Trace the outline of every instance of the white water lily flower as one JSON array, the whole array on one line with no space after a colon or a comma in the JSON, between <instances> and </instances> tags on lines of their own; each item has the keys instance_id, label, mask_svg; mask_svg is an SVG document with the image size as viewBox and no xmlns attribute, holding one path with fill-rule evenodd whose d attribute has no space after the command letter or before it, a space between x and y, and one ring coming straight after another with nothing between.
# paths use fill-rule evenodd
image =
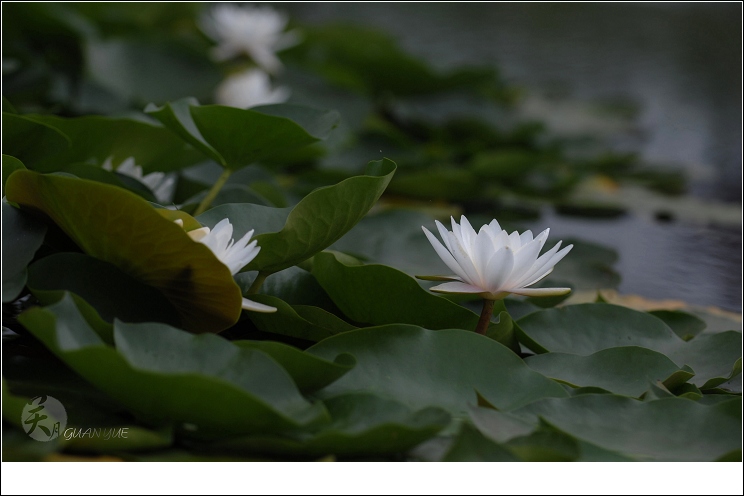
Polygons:
<instances>
[{"instance_id":1,"label":"white water lily flower","mask_svg":"<svg viewBox=\"0 0 744 496\"><path fill-rule=\"evenodd\" d=\"M538 256L548 237L549 228L533 238L531 230L520 234L515 231L510 234L503 230L495 219L490 224L484 225L477 234L464 215L459 226L452 217L452 231L448 231L440 222L436 223L444 245L426 228L422 227L432 245L442 260L456 275L425 277L423 279L452 281L430 288L432 291L446 293L465 293L478 294L483 298L489 300L499 300L511 293L528 296L547 296L568 294L571 288L528 288L552 272L553 268L571 249L573 244L560 250L561 241L541 256Z\"/></svg>"},{"instance_id":2,"label":"white water lily flower","mask_svg":"<svg viewBox=\"0 0 744 496\"><path fill-rule=\"evenodd\" d=\"M260 105L283 103L290 97L289 88L283 87L272 88L269 74L259 69L248 69L248 70L228 76L219 86L216 91L216 101L220 104L244 109Z\"/></svg>"},{"instance_id":3,"label":"white water lily flower","mask_svg":"<svg viewBox=\"0 0 744 496\"><path fill-rule=\"evenodd\" d=\"M248 231L237 243L233 238L233 226L226 217L216 224L213 229L205 227L189 231L187 234L195 241L206 245L224 265L228 267L233 276L256 257L260 250L256 240L249 242L255 230ZM266 313L276 312L277 308L242 298L242 309ZM183 228L183 221L179 220L174 221Z\"/></svg>"},{"instance_id":4,"label":"white water lily flower","mask_svg":"<svg viewBox=\"0 0 744 496\"><path fill-rule=\"evenodd\" d=\"M162 172L153 172L143 176L143 171L141 166L136 165L134 157L130 157L125 160L115 168L112 163L112 157L108 157L102 165L103 169L109 171L115 170L116 172L136 179L146 185L152 192L158 202L163 204L170 203L175 192L175 177L166 174Z\"/></svg>"},{"instance_id":5,"label":"white water lily flower","mask_svg":"<svg viewBox=\"0 0 744 496\"><path fill-rule=\"evenodd\" d=\"M213 56L218 61L224 61L244 53L252 58L255 63L267 71L275 74L282 66L276 55L277 51L290 47L300 41L297 32L284 32L288 20L287 16L268 6L241 6L230 4L220 4L212 9L210 13L204 17L201 23L202 30L217 42L218 46L213 49Z\"/></svg>"}]
</instances>

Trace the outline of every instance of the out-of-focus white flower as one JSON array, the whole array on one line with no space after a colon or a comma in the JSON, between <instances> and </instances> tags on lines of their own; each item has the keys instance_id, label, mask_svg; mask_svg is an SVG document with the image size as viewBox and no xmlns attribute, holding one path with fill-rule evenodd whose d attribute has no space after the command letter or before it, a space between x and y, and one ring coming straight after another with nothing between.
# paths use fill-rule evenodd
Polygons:
<instances>
[{"instance_id":1,"label":"out-of-focus white flower","mask_svg":"<svg viewBox=\"0 0 744 496\"><path fill-rule=\"evenodd\" d=\"M286 102L291 92L285 87L272 88L269 74L259 69L248 69L248 70L228 76L216 90L216 100L219 104L246 109L255 106Z\"/></svg>"},{"instance_id":2,"label":"out-of-focus white flower","mask_svg":"<svg viewBox=\"0 0 744 496\"><path fill-rule=\"evenodd\" d=\"M202 20L201 25L203 31L219 44L213 49L213 57L220 62L245 53L252 58L254 62L268 72L275 73L283 67L277 57L276 52L293 45L300 41L297 32L284 32L288 20L287 16L268 6L241 6L230 4L220 4L212 9Z\"/></svg>"},{"instance_id":3,"label":"out-of-focus white flower","mask_svg":"<svg viewBox=\"0 0 744 496\"><path fill-rule=\"evenodd\" d=\"M528 288L552 272L553 268L571 249L573 244L560 250L560 241L550 250L542 255L538 256L548 237L549 228L534 238L530 230L520 234L515 231L510 234L503 230L495 219L490 224L484 225L477 234L463 215L459 226L452 217L452 232L448 231L440 222L436 222L443 244L423 226L426 235L439 256L456 275L444 276L422 277L423 279L452 281L430 288L432 291L446 293L465 293L478 294L485 299L494 300L501 299L511 293L528 296L547 296L568 294L571 288Z\"/></svg>"},{"instance_id":4,"label":"out-of-focus white flower","mask_svg":"<svg viewBox=\"0 0 744 496\"><path fill-rule=\"evenodd\" d=\"M159 203L169 203L171 200L175 191L175 177L166 174L162 172L153 172L147 175L143 175L142 167L135 164L135 159L132 157L127 158L115 168L112 166L112 157L108 157L102 165L102 168L108 171L115 171L119 173L136 179L146 185L153 193Z\"/></svg>"},{"instance_id":5,"label":"out-of-focus white flower","mask_svg":"<svg viewBox=\"0 0 744 496\"><path fill-rule=\"evenodd\" d=\"M233 238L233 226L226 217L216 224L213 229L206 227L192 230L187 233L193 240L207 246L223 264L227 266L233 276L256 257L260 250L256 240L249 242L255 230L248 231L237 243ZM267 313L277 312L277 308L242 298L242 309ZM183 222L179 219L175 221L179 226L183 227Z\"/></svg>"}]
</instances>

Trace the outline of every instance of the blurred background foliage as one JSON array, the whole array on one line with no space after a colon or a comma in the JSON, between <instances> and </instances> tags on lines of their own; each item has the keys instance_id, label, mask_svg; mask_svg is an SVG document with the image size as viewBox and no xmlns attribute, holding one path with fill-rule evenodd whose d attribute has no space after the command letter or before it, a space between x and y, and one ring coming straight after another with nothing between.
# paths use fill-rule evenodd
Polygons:
<instances>
[{"instance_id":1,"label":"blurred background foliage","mask_svg":"<svg viewBox=\"0 0 744 496\"><path fill-rule=\"evenodd\" d=\"M741 312L741 199L699 193L699 182L689 167L648 161L639 151L643 146L624 143L637 129L645 108L630 96L618 93L590 103L566 97L566 85L584 75L565 74L569 83L557 83L540 93L534 80L515 81L514 47L496 30L512 20L511 35L533 41L524 44L543 62L550 15L566 20L578 16L572 28L592 18L606 24L611 13L594 7L508 6L432 6L425 15L416 6L346 5L337 10L327 5L280 4L275 7L290 14L290 28L299 30L301 42L278 54L285 66L273 79L291 91L290 102L339 111L342 120L327 141L268 159L233 176L214 204L238 201L289 207L313 189L356 174L365 162L389 156L400 166L375 215L371 216L336 245L366 259L391 264L411 273L433 261L410 216L420 222L464 213L485 220L496 217L509 228L552 229L557 239L571 237L585 256L558 269L553 278L570 282L577 289L616 288L654 298L674 298ZM210 59L211 40L199 27L208 6L197 3L14 3L3 5L3 107L7 111L73 117L91 114L131 117L152 123L142 111L148 103L162 104L185 97L196 97L202 104L214 102L217 84L241 65ZM174 202L192 210L219 174L216 164L181 156L144 165L145 172L179 170ZM656 10L635 5L624 10L619 23L650 15L681 43L688 22L700 14L711 37L715 26L726 26L722 8ZM576 46L576 38L596 36L600 52L604 42L592 27L567 35L579 60L592 50ZM626 64L644 45L628 46L625 56L610 53L606 64ZM706 62L715 70L733 54L725 50ZM559 40L555 55L567 59ZM668 129L650 129L649 133L668 134ZM469 21L474 33L460 28ZM658 43L651 37L646 44L654 48ZM706 54L707 44L696 51Z\"/></svg>"}]
</instances>

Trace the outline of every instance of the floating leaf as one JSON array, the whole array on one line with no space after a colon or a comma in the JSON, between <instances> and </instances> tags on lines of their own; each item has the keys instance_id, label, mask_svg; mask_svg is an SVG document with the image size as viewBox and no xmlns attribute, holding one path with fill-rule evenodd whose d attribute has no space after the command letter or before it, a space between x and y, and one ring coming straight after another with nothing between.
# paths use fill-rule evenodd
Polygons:
<instances>
[{"instance_id":1,"label":"floating leaf","mask_svg":"<svg viewBox=\"0 0 744 496\"><path fill-rule=\"evenodd\" d=\"M210 228L227 216L234 225L234 236L238 237L251 228L259 234L255 238L262 249L257 256L243 271L256 270L271 273L296 265L326 248L350 230L369 210L381 195L394 174L396 167L395 162L385 159L368 164L366 175L349 178L335 185L317 189L305 197L292 209L273 209L268 222L260 218L269 212L268 208L247 204L222 206L209 210L197 218ZM281 229L275 232L276 227L285 213L289 212Z\"/></svg>"},{"instance_id":2,"label":"floating leaf","mask_svg":"<svg viewBox=\"0 0 744 496\"><path fill-rule=\"evenodd\" d=\"M325 138L330 131L337 125L339 117L337 113L318 110L297 105L283 104L254 107L248 110L225 106L215 105L200 106L194 98L188 98L165 104L161 107L150 104L145 111L159 120L174 133L210 158L228 169L238 169L265 158L313 143Z\"/></svg>"},{"instance_id":3,"label":"floating leaf","mask_svg":"<svg viewBox=\"0 0 744 496\"><path fill-rule=\"evenodd\" d=\"M355 329L357 328L332 314L318 307L306 306L291 306L280 299L272 296L258 294L260 295L250 295L251 300L277 308L277 312L268 314L256 312L252 313L249 317L254 324L263 331L305 340L316 342L337 334Z\"/></svg>"},{"instance_id":4,"label":"floating leaf","mask_svg":"<svg viewBox=\"0 0 744 496\"><path fill-rule=\"evenodd\" d=\"M741 446L741 401L721 403L713 406L705 406L689 400L677 398L667 398L643 403L626 397L605 394L601 395L584 395L568 398L547 398L533 403L510 413L536 423L539 416L563 431L600 447L642 460L677 461L711 461Z\"/></svg>"},{"instance_id":5,"label":"floating leaf","mask_svg":"<svg viewBox=\"0 0 744 496\"><path fill-rule=\"evenodd\" d=\"M11 173L17 170L24 170L26 169L22 162L16 158L9 155L2 154L2 196L5 196L5 184L7 180Z\"/></svg>"},{"instance_id":6,"label":"floating leaf","mask_svg":"<svg viewBox=\"0 0 744 496\"><path fill-rule=\"evenodd\" d=\"M325 252L317 255L314 259L312 273L337 306L353 321L375 325L402 323L415 325L431 329L459 328L473 331L478 323L479 316L471 311L444 298L430 293L421 287L415 279L393 268L382 265L366 265L350 266L342 262L339 255L331 252ZM505 312L499 312L499 303L495 311L501 323L490 324L487 334L507 345L514 343L511 324L511 320Z\"/></svg>"},{"instance_id":7,"label":"floating leaf","mask_svg":"<svg viewBox=\"0 0 744 496\"><path fill-rule=\"evenodd\" d=\"M3 153L15 157L25 164L31 166L43 158L50 155L58 155L65 152L71 145L71 140L64 132L55 127L44 122L40 122L28 116L24 116L3 112L2 133Z\"/></svg>"},{"instance_id":8,"label":"floating leaf","mask_svg":"<svg viewBox=\"0 0 744 496\"><path fill-rule=\"evenodd\" d=\"M463 423L457 436L441 461L454 462L513 462L521 460L514 453L505 447L487 438L476 429L467 423Z\"/></svg>"},{"instance_id":9,"label":"floating leaf","mask_svg":"<svg viewBox=\"0 0 744 496\"><path fill-rule=\"evenodd\" d=\"M632 346L606 349L588 356L582 356L563 353L549 353L528 357L525 361L530 367L544 375L576 387L594 386L599 387L617 394L638 397L647 390L649 381L663 381L679 370L678 366L668 358L660 353L648 349Z\"/></svg>"},{"instance_id":10,"label":"floating leaf","mask_svg":"<svg viewBox=\"0 0 744 496\"><path fill-rule=\"evenodd\" d=\"M46 257L29 266L28 286L40 300L49 303L59 300L62 292L69 291L79 296L93 307L106 322L112 323L115 318L128 322L143 322L154 321L178 325L181 319L175 308L160 291L135 279L112 264L80 253L58 253Z\"/></svg>"},{"instance_id":11,"label":"floating leaf","mask_svg":"<svg viewBox=\"0 0 744 496\"><path fill-rule=\"evenodd\" d=\"M218 332L234 324L240 315L242 296L227 267L219 261L205 245L193 242L179 226L163 217L146 202L132 193L110 185L74 178L51 175L43 175L29 171L17 171L7 181L7 195L10 200L45 213L89 255L110 263L136 279L161 291L181 315L181 325L187 330L195 332Z\"/></svg>"},{"instance_id":12,"label":"floating leaf","mask_svg":"<svg viewBox=\"0 0 744 496\"><path fill-rule=\"evenodd\" d=\"M114 333L116 349L104 344L78 312L70 295L46 308L35 307L18 317L22 324L77 373L148 422L173 424L187 422L201 436L270 432L278 432L325 419L325 410L319 405L311 405L300 394L290 376L269 356L258 350L242 349L217 336L207 335L195 336L163 324L126 324L116 321Z\"/></svg>"},{"instance_id":13,"label":"floating leaf","mask_svg":"<svg viewBox=\"0 0 744 496\"><path fill-rule=\"evenodd\" d=\"M457 330L434 331L406 325L391 325L350 331L327 339L308 349L309 353L328 359L342 353L351 353L357 360L357 367L319 393L326 397L349 392L368 391L394 398L413 408L437 406L457 414L466 411L468 404L476 402L476 390L497 408L511 408L548 396L561 397L567 395L560 386L527 367L518 356L504 346L488 338L474 333Z\"/></svg>"},{"instance_id":14,"label":"floating leaf","mask_svg":"<svg viewBox=\"0 0 744 496\"><path fill-rule=\"evenodd\" d=\"M6 202L2 202L2 249L3 281L2 302L9 302L16 298L26 284L27 276L26 268L43 242L46 231L46 227L27 213L20 210L10 205Z\"/></svg>"},{"instance_id":15,"label":"floating leaf","mask_svg":"<svg viewBox=\"0 0 744 496\"><path fill-rule=\"evenodd\" d=\"M340 354L331 361L325 360L283 343L267 341L241 341L232 342L237 346L247 349L257 349L272 357L276 361L288 372L303 393L310 393L322 388L333 382L345 374L355 366L357 360L350 354Z\"/></svg>"},{"instance_id":16,"label":"floating leaf","mask_svg":"<svg viewBox=\"0 0 744 496\"><path fill-rule=\"evenodd\" d=\"M695 375L691 382L702 389L712 388L734 377L741 372L741 332L731 331L715 334L703 334L688 342L683 341L661 320L649 314L610 304L582 304L532 313L518 321L520 341L534 351L540 353L548 351L586 356L610 348L630 346L638 346L664 354L680 367L686 365L694 369Z\"/></svg>"},{"instance_id":17,"label":"floating leaf","mask_svg":"<svg viewBox=\"0 0 744 496\"><path fill-rule=\"evenodd\" d=\"M286 437L258 437L240 438L212 445L210 449L216 452L278 454L300 456L319 456L331 454L338 456L366 456L385 455L404 452L432 437L450 423L450 415L436 407L415 411L396 401L379 397L366 391L327 398L324 402L332 419L331 423L314 433L299 433Z\"/></svg>"},{"instance_id":18,"label":"floating leaf","mask_svg":"<svg viewBox=\"0 0 744 496\"><path fill-rule=\"evenodd\" d=\"M691 314L680 311L663 310L649 311L649 313L662 320L683 340L688 341L696 336L705 329L706 323L699 318Z\"/></svg>"},{"instance_id":19,"label":"floating leaf","mask_svg":"<svg viewBox=\"0 0 744 496\"><path fill-rule=\"evenodd\" d=\"M77 163L85 163L102 164L108 157L112 157L113 164L118 164L129 157L134 157L137 165L143 168L144 173L155 171L173 171L195 163L200 157L196 151L187 146L164 127L137 119L96 116L88 116L69 118L50 115L27 115L22 117L40 127L51 130L42 135L34 133L25 134L24 127L16 131L20 136L12 138L12 142L22 143L28 140L27 153L14 152L15 146L4 151L22 160L29 168L42 172L58 171L62 166ZM3 143L11 143L4 137ZM4 124L3 129L5 134L6 128Z\"/></svg>"}]
</instances>

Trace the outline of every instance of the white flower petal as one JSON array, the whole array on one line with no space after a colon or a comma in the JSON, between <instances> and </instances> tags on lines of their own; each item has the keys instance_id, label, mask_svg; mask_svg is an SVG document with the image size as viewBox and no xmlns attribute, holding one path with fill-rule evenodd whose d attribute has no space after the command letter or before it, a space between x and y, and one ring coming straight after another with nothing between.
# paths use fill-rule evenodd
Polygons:
<instances>
[{"instance_id":1,"label":"white flower petal","mask_svg":"<svg viewBox=\"0 0 744 496\"><path fill-rule=\"evenodd\" d=\"M473 262L469 253L465 251L460 241L452 233L448 233L450 240L450 244L452 247L452 254L460 267L461 267L462 276L464 281L474 285L480 285L480 275ZM461 272L454 271L459 274Z\"/></svg>"},{"instance_id":2,"label":"white flower petal","mask_svg":"<svg viewBox=\"0 0 744 496\"><path fill-rule=\"evenodd\" d=\"M486 269L487 290L492 293L497 293L503 290L504 284L508 279L513 270L514 262L514 253L508 245L502 247L491 256Z\"/></svg>"},{"instance_id":3,"label":"white flower petal","mask_svg":"<svg viewBox=\"0 0 744 496\"><path fill-rule=\"evenodd\" d=\"M466 252L471 255L471 259L475 251L476 232L475 231L467 219L464 215L462 215L460 224L461 228L461 232L463 243L463 248L465 248Z\"/></svg>"},{"instance_id":4,"label":"white flower petal","mask_svg":"<svg viewBox=\"0 0 744 496\"><path fill-rule=\"evenodd\" d=\"M447 282L430 288L430 291L444 293L457 293L476 294L485 293L484 289L466 283L460 282Z\"/></svg>"},{"instance_id":5,"label":"white flower petal","mask_svg":"<svg viewBox=\"0 0 744 496\"><path fill-rule=\"evenodd\" d=\"M277 311L277 308L263 304L250 300L246 298L242 298L242 308L246 310L258 312L263 313L273 313Z\"/></svg>"},{"instance_id":6,"label":"white flower petal","mask_svg":"<svg viewBox=\"0 0 744 496\"><path fill-rule=\"evenodd\" d=\"M431 244L441 259L448 267L451 270L463 279L465 274L462 268L452 255L436 238L428 229L422 226L422 228Z\"/></svg>"},{"instance_id":7,"label":"white flower petal","mask_svg":"<svg viewBox=\"0 0 744 496\"><path fill-rule=\"evenodd\" d=\"M449 242L449 240L448 231L442 223L437 220L435 223L439 232L440 236L443 240L444 244L451 253L452 249Z\"/></svg>"},{"instance_id":8,"label":"white flower petal","mask_svg":"<svg viewBox=\"0 0 744 496\"><path fill-rule=\"evenodd\" d=\"M531 241L520 249L514 254L514 266L508 282L505 284L509 285L522 279L527 271L534 265L538 257L541 247L541 241L537 239Z\"/></svg>"}]
</instances>

